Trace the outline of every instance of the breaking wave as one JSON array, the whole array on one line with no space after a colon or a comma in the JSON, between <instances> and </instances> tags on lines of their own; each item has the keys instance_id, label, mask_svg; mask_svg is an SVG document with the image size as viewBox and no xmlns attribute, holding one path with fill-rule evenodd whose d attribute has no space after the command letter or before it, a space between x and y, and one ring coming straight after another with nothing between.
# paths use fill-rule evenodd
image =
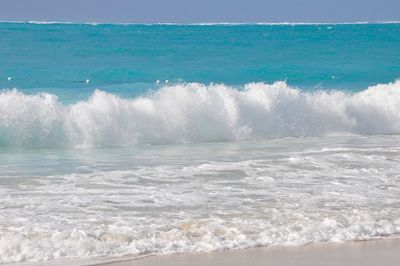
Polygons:
<instances>
[{"instance_id":1,"label":"breaking wave","mask_svg":"<svg viewBox=\"0 0 400 266\"><path fill-rule=\"evenodd\" d=\"M271 138L310 136L323 136L335 134L400 134L400 80L393 83L376 85L358 93L349 93L341 91L304 91L288 86L284 81L271 84L257 83L248 83L242 91L225 85L206 85L195 83L171 85L151 94L132 99L123 98L97 89L88 100L68 105L63 104L55 95L44 93L28 95L16 90L6 90L0 93L0 146L17 147L62 147L129 146L139 144L159 144L248 140Z\"/></svg>"}]
</instances>

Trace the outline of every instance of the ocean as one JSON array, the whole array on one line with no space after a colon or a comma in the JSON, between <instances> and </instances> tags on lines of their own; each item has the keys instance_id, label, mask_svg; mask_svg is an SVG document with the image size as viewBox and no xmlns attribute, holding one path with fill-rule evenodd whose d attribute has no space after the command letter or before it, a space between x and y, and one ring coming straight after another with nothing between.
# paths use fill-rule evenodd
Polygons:
<instances>
[{"instance_id":1,"label":"ocean","mask_svg":"<svg viewBox=\"0 0 400 266\"><path fill-rule=\"evenodd\" d=\"M275 245L299 245L312 243L354 241L398 236L400 232L400 63L400 23L320 24L99 24L0 22L0 263L27 262L72 258L105 258L195 252L205 252Z\"/></svg>"}]
</instances>

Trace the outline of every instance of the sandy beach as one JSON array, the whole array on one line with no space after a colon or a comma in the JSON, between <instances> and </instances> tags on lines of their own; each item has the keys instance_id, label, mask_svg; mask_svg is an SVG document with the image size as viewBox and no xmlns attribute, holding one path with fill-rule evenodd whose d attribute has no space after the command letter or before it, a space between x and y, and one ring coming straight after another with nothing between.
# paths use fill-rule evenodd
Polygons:
<instances>
[{"instance_id":1,"label":"sandy beach","mask_svg":"<svg viewBox=\"0 0 400 266\"><path fill-rule=\"evenodd\" d=\"M5 264L16 266L48 266L52 265L63 266L69 265L96 266L194 266L207 265L230 266L240 266L244 265L259 266L263 265L276 266L290 265L305 266L319 265L330 266L354 266L358 265L367 266L373 266L380 265L384 266L397 265L400 260L400 239L386 239L382 240L363 241L348 243L331 243L315 244L303 246L284 246L264 247L241 250L205 253L168 255L158 256L150 256L138 259L124 258L118 258L111 260L104 259L80 260L69 260L49 261L41 263L31 263Z\"/></svg>"},{"instance_id":2,"label":"sandy beach","mask_svg":"<svg viewBox=\"0 0 400 266\"><path fill-rule=\"evenodd\" d=\"M124 261L104 264L104 265L115 266L179 266L188 265L192 266L209 265L215 265L224 266L233 265L238 266L247 265L255 266L268 265L272 266L293 265L303 266L320 265L342 266L347 265L351 266L360 265L366 266L371 265L397 265L400 260L400 240L388 240L366 241L353 243L333 244L319 244L304 246L284 247L255 248L244 250L196 254L190 254L167 256L156 256L134 261Z\"/></svg>"}]
</instances>

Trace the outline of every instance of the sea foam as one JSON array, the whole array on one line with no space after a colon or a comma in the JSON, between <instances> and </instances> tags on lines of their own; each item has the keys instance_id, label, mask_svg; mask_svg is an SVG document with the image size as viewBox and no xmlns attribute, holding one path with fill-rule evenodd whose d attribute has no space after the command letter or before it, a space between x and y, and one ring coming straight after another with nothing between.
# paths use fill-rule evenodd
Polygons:
<instances>
[{"instance_id":1,"label":"sea foam","mask_svg":"<svg viewBox=\"0 0 400 266\"><path fill-rule=\"evenodd\" d=\"M63 152L46 149L0 153L0 194L0 264L5 263L73 258L155 255L173 253L204 252L276 245L296 245L325 242L355 241L398 236L400 232L400 212L399 206L400 176L399 171L400 149L398 136L374 136L368 137L348 136L336 138L290 138L282 140L192 145L137 147L130 149L63 150Z\"/></svg>"},{"instance_id":2,"label":"sea foam","mask_svg":"<svg viewBox=\"0 0 400 266\"><path fill-rule=\"evenodd\" d=\"M250 140L271 138L357 134L400 134L400 80L393 83L377 85L357 93L348 93L341 91L305 91L291 87L284 82L277 82L272 84L248 83L242 91L225 85L205 85L196 83L169 85L151 94L131 99L127 99L97 89L88 100L68 105L63 104L55 95L44 93L28 95L16 90L6 90L0 93L0 145L11 147L28 147L32 146L45 147L60 146L64 147L127 146L142 144L194 143L199 142Z\"/></svg>"}]
</instances>

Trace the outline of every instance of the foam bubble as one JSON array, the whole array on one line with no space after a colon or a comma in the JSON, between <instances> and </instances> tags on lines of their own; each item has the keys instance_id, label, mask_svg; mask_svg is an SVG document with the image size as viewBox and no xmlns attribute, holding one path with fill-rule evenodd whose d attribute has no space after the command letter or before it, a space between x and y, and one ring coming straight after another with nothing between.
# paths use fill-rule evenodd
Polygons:
<instances>
[{"instance_id":1,"label":"foam bubble","mask_svg":"<svg viewBox=\"0 0 400 266\"><path fill-rule=\"evenodd\" d=\"M306 92L289 86L284 82L277 82L273 84L255 83L247 84L242 91L223 85L205 85L196 83L165 86L153 94L132 99L125 99L97 89L88 100L69 105L62 104L55 95L44 93L33 95L27 95L16 90L3 91L0 95L0 146L127 146L143 143L157 144L162 143L175 143L246 140L295 136L323 136L335 134L400 134L400 80L392 83L373 86L361 92L352 94L339 91L322 91Z\"/></svg>"},{"instance_id":2,"label":"foam bubble","mask_svg":"<svg viewBox=\"0 0 400 266\"><path fill-rule=\"evenodd\" d=\"M353 241L395 236L400 233L400 211L398 207L400 182L399 168L400 156L399 136L382 136L368 137L350 136L338 138L288 138L280 140L192 145L146 146L125 149L63 150L44 149L22 152L9 150L0 154L0 176L2 183L0 202L0 263L48 260L62 258L77 258L212 251L274 245L288 245L338 241Z\"/></svg>"}]
</instances>

